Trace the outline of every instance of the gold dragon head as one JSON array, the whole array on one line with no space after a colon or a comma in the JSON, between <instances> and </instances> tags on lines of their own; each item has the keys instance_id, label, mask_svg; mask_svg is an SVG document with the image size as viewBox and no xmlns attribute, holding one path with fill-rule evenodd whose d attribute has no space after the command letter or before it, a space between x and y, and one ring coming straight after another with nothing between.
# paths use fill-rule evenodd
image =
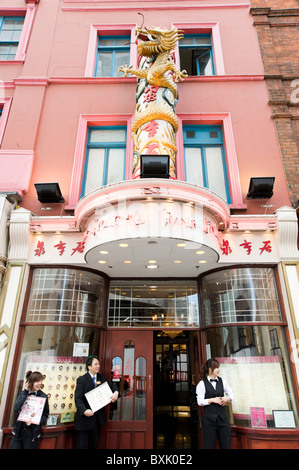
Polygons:
<instances>
[{"instance_id":1,"label":"gold dragon head","mask_svg":"<svg viewBox=\"0 0 299 470\"><path fill-rule=\"evenodd\" d=\"M161 28L144 28L138 27L136 30L136 36L139 41L137 47L138 54L141 56L151 57L158 54L162 52L171 51L174 49L177 42L184 37L182 30L177 30L175 27L170 30L166 30Z\"/></svg>"}]
</instances>

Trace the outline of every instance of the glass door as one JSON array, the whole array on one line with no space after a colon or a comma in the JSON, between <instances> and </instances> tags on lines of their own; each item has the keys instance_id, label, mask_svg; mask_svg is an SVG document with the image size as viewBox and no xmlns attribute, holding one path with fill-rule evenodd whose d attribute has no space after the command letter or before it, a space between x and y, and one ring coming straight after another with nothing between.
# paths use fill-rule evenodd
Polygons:
<instances>
[{"instance_id":1,"label":"glass door","mask_svg":"<svg viewBox=\"0 0 299 470\"><path fill-rule=\"evenodd\" d=\"M152 449L153 423L152 413L153 405L153 374L152 367L153 331L114 330L107 332L107 340L105 370L110 371L111 379L119 388L119 398L115 404L110 405L109 418L107 428L105 448L110 449Z\"/></svg>"},{"instance_id":2,"label":"glass door","mask_svg":"<svg viewBox=\"0 0 299 470\"><path fill-rule=\"evenodd\" d=\"M159 449L188 449L197 448L197 413L195 392L195 388L192 379L189 349L189 333L180 331L174 332L161 331L154 334L154 448Z\"/></svg>"}]
</instances>

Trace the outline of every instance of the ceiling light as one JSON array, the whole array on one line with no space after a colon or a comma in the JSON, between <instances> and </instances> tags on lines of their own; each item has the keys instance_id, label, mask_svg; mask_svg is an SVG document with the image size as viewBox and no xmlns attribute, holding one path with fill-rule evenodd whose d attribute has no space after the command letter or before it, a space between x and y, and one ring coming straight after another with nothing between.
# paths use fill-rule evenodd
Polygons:
<instances>
[{"instance_id":1,"label":"ceiling light","mask_svg":"<svg viewBox=\"0 0 299 470\"><path fill-rule=\"evenodd\" d=\"M106 264L106 261L104 260L99 260L98 263L101 264Z\"/></svg>"},{"instance_id":2,"label":"ceiling light","mask_svg":"<svg viewBox=\"0 0 299 470\"><path fill-rule=\"evenodd\" d=\"M174 260L173 262L177 264L179 264L183 262L180 260Z\"/></svg>"},{"instance_id":3,"label":"ceiling light","mask_svg":"<svg viewBox=\"0 0 299 470\"><path fill-rule=\"evenodd\" d=\"M149 263L154 264L158 261L155 260L148 260Z\"/></svg>"},{"instance_id":4,"label":"ceiling light","mask_svg":"<svg viewBox=\"0 0 299 470\"><path fill-rule=\"evenodd\" d=\"M103 250L98 253L102 254L108 254L108 251Z\"/></svg>"},{"instance_id":5,"label":"ceiling light","mask_svg":"<svg viewBox=\"0 0 299 470\"><path fill-rule=\"evenodd\" d=\"M153 265L147 265L146 268L150 269L154 269L158 268L158 266L156 265L151 264Z\"/></svg>"},{"instance_id":6,"label":"ceiling light","mask_svg":"<svg viewBox=\"0 0 299 470\"><path fill-rule=\"evenodd\" d=\"M203 254L206 252L202 250L199 251L196 251L196 254Z\"/></svg>"},{"instance_id":7,"label":"ceiling light","mask_svg":"<svg viewBox=\"0 0 299 470\"><path fill-rule=\"evenodd\" d=\"M187 245L184 243L179 243L178 242L177 247L184 247Z\"/></svg>"},{"instance_id":8,"label":"ceiling light","mask_svg":"<svg viewBox=\"0 0 299 470\"><path fill-rule=\"evenodd\" d=\"M128 247L128 244L124 243L120 243L119 246L122 247Z\"/></svg>"},{"instance_id":9,"label":"ceiling light","mask_svg":"<svg viewBox=\"0 0 299 470\"><path fill-rule=\"evenodd\" d=\"M133 262L130 260L125 260L124 262L125 264L129 264Z\"/></svg>"},{"instance_id":10,"label":"ceiling light","mask_svg":"<svg viewBox=\"0 0 299 470\"><path fill-rule=\"evenodd\" d=\"M200 260L197 262L204 264L202 263L207 263L207 261L205 260Z\"/></svg>"}]
</instances>

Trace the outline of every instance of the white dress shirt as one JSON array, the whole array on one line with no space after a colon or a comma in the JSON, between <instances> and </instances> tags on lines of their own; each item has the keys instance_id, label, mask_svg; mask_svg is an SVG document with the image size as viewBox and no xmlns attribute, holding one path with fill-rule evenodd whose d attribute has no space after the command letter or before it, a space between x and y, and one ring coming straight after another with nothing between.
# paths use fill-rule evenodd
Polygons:
<instances>
[{"instance_id":1,"label":"white dress shirt","mask_svg":"<svg viewBox=\"0 0 299 470\"><path fill-rule=\"evenodd\" d=\"M203 380L201 380L196 387L197 403L200 406L204 406L209 405L208 401L209 400L204 398L206 392L205 385ZM222 379L224 389L224 393L225 395L230 397L232 402L234 397L233 392L227 381L224 379ZM216 382L211 382L211 384L216 390ZM210 381L211 379L208 375L207 379Z\"/></svg>"}]
</instances>

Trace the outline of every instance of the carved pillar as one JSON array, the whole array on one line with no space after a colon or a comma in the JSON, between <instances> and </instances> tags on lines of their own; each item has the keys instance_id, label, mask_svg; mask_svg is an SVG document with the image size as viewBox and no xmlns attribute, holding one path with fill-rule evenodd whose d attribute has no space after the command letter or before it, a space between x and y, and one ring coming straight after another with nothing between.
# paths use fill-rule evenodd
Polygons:
<instances>
[{"instance_id":1,"label":"carved pillar","mask_svg":"<svg viewBox=\"0 0 299 470\"><path fill-rule=\"evenodd\" d=\"M0 384L0 400L5 389L7 389L10 375L10 370L13 365L11 362L13 357L12 352L16 345L17 333L22 309L25 290L24 276L26 271L28 271L27 260L27 256L29 248L29 228L31 213L25 209L20 208L15 210L11 213L9 233L9 246L7 268L4 279L3 288L0 299L0 375L1 379ZM5 400L2 401L0 412L0 425L2 420L3 408ZM6 377L6 370L8 372Z\"/></svg>"}]
</instances>

